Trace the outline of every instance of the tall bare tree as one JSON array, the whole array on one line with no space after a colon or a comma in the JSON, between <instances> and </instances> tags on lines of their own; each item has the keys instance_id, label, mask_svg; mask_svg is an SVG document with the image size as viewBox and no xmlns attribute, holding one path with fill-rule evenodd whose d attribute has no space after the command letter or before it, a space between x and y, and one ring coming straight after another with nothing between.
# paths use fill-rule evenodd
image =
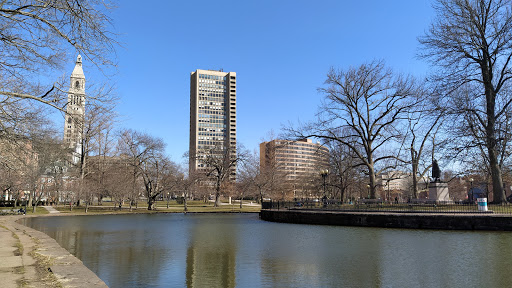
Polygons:
<instances>
[{"instance_id":1,"label":"tall bare tree","mask_svg":"<svg viewBox=\"0 0 512 288\"><path fill-rule=\"evenodd\" d=\"M399 76L394 75L390 69L386 68L382 61L373 61L373 62L344 70L337 71L333 69L328 73L326 83L328 87L318 89L325 94L325 99L318 115L318 121L307 126L303 131L295 132L300 138L317 137L328 142L333 141L345 145L350 148L359 161L358 166L363 166L366 170L369 180L371 198L375 198L376 192L376 175L380 171L376 170L376 163L384 160L397 157L397 155L379 154L385 145L390 144L398 135L394 132L394 128L403 117L405 112L415 105L409 100L416 92L415 82L411 77ZM339 131L347 131L347 133L339 133Z\"/></svg>"},{"instance_id":2,"label":"tall bare tree","mask_svg":"<svg viewBox=\"0 0 512 288\"><path fill-rule=\"evenodd\" d=\"M234 170L239 162L244 159L246 153L242 146L237 147L237 154L232 153L232 149L228 147L215 145L198 153L198 161L203 165L204 169L201 169L207 179L212 182L215 193L215 207L220 206L221 202L220 201L221 189L227 180L228 181Z\"/></svg>"},{"instance_id":3,"label":"tall bare tree","mask_svg":"<svg viewBox=\"0 0 512 288\"><path fill-rule=\"evenodd\" d=\"M441 84L441 88L446 92L446 98L439 100L440 104L452 108L454 114L465 115L473 119L474 129L482 133L484 139L478 139L479 135L474 137L485 150L493 185L494 202L499 203L507 202L503 188L501 167L499 161L503 140L499 137L497 132L498 126L509 109L512 102L512 94L509 90L512 77L511 63L512 55L512 13L510 0L436 0L434 6L437 16L426 35L418 39L424 48L422 56L432 61L433 65L439 67L433 80ZM466 95L467 91L471 91L471 95ZM461 100L465 95L466 101Z\"/></svg>"},{"instance_id":4,"label":"tall bare tree","mask_svg":"<svg viewBox=\"0 0 512 288\"><path fill-rule=\"evenodd\" d=\"M158 196L172 189L175 185L174 177L179 174L178 166L164 155L164 150L165 146L162 139L153 137L145 133L141 133L133 130L123 130L121 134L119 142L120 150L128 159L128 161L134 170L134 186L137 182L137 178L141 177L145 190L145 194L148 204L148 210L153 210L155 201Z\"/></svg>"},{"instance_id":5,"label":"tall bare tree","mask_svg":"<svg viewBox=\"0 0 512 288\"><path fill-rule=\"evenodd\" d=\"M101 88L89 95L93 96L86 102L85 109L85 117L83 121L79 126L82 134L80 138L81 142L79 146L81 150L76 157L78 161L74 165L73 169L80 184L78 193L85 203L85 212L87 212L89 206L92 202L94 196L94 192L99 192L104 191L105 185L103 185L103 175L108 165L109 159L113 154L112 148L114 139L112 130L116 115L113 111L117 99L110 88L106 89ZM95 156L94 166L89 165L89 157ZM95 189L90 189L93 187L86 187L93 182ZM91 175L95 175L95 179L89 179ZM72 154L76 151L68 151ZM102 98L102 101L97 100Z\"/></svg>"},{"instance_id":6,"label":"tall bare tree","mask_svg":"<svg viewBox=\"0 0 512 288\"><path fill-rule=\"evenodd\" d=\"M106 12L113 7L108 1L94 0L60 0L46 1L24 0L7 0L0 3L0 66L0 95L6 98L29 99L34 100L64 111L62 104L66 99L66 91L59 91L59 85L34 84L35 76L41 73L61 68L64 63L69 59L68 53L79 53L98 66L109 65L113 64L111 59L113 55L116 43L113 37L111 21ZM16 85L1 85L7 83Z\"/></svg>"}]
</instances>

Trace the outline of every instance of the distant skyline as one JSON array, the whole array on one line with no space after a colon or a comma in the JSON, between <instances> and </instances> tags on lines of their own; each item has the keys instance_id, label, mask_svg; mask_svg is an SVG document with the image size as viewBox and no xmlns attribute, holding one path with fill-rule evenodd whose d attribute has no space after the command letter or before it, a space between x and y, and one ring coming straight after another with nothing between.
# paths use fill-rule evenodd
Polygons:
<instances>
[{"instance_id":1,"label":"distant skyline","mask_svg":"<svg viewBox=\"0 0 512 288\"><path fill-rule=\"evenodd\" d=\"M398 72L409 73L420 78L426 76L428 65L417 57L419 45L417 40L429 27L434 17L430 0L364 1L233 1L229 2L211 1L152 1L150 7L142 7L139 1L119 1L113 16L113 22L122 46L117 52L118 72L112 79L121 100L117 108L122 121L118 126L146 132L153 136L162 138L167 145L166 151L173 161L184 163L182 155L188 150L189 138L190 73L199 68L237 72L237 142L252 152L258 149L259 142L266 140L271 129L278 135L282 126L289 123L306 122L314 119L322 97L317 88L322 87L330 67L344 69L377 59L383 59L387 66ZM75 59L70 59L67 68L71 73ZM87 62L84 58L84 72L88 79Z\"/></svg>"}]
</instances>

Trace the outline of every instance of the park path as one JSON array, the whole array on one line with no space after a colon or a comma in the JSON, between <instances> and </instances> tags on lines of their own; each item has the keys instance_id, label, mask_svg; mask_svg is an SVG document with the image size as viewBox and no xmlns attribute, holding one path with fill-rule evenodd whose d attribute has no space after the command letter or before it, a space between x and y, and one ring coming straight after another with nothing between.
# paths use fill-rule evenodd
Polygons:
<instances>
[{"instance_id":1,"label":"park path","mask_svg":"<svg viewBox=\"0 0 512 288\"><path fill-rule=\"evenodd\" d=\"M50 214L54 214L59 213L61 212L57 210L51 206L41 206L44 207Z\"/></svg>"}]
</instances>

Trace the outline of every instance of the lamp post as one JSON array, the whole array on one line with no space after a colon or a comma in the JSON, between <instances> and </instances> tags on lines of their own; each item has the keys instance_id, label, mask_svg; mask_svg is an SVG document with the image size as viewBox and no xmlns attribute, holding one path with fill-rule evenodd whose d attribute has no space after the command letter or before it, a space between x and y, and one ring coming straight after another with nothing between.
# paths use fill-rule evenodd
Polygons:
<instances>
[{"instance_id":1,"label":"lamp post","mask_svg":"<svg viewBox=\"0 0 512 288\"><path fill-rule=\"evenodd\" d=\"M323 191L324 197L323 195L324 207L328 206L327 205L326 188L326 178L329 172L328 169L322 169L320 172L321 175L323 180Z\"/></svg>"},{"instance_id":2,"label":"lamp post","mask_svg":"<svg viewBox=\"0 0 512 288\"><path fill-rule=\"evenodd\" d=\"M367 199L371 198L370 197L370 186L371 185L367 184Z\"/></svg>"}]
</instances>

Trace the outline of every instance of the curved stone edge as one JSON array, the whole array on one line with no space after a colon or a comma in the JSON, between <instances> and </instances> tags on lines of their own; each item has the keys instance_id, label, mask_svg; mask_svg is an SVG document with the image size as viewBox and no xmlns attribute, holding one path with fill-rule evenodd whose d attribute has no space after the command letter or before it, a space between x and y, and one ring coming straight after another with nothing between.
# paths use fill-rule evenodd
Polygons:
<instances>
[{"instance_id":1,"label":"curved stone edge","mask_svg":"<svg viewBox=\"0 0 512 288\"><path fill-rule=\"evenodd\" d=\"M260 215L260 219L267 221L276 222L302 224L328 225L345 226L373 227L388 228L421 229L456 230L474 230L497 231L512 231L512 215L479 214L429 214L387 213L378 212L374 213L354 212L305 211L289 210L261 210Z\"/></svg>"},{"instance_id":2,"label":"curved stone edge","mask_svg":"<svg viewBox=\"0 0 512 288\"><path fill-rule=\"evenodd\" d=\"M46 258L50 264L49 265L49 271L52 272L63 287L87 288L90 287L109 287L98 276L83 264L84 263L58 244L56 240L44 233L19 223L17 221L26 216L12 216L5 220L16 229L26 234L37 241L38 248L34 252Z\"/></svg>"}]
</instances>

